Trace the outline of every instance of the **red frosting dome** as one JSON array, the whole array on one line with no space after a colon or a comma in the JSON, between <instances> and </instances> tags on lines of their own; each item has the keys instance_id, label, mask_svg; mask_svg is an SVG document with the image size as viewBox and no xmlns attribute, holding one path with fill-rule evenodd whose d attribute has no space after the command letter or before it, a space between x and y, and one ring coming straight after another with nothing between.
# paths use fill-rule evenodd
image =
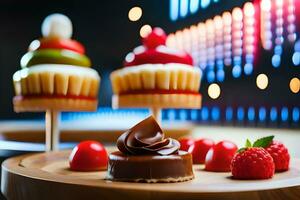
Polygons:
<instances>
[{"instance_id":1,"label":"red frosting dome","mask_svg":"<svg viewBox=\"0 0 300 200\"><path fill-rule=\"evenodd\" d=\"M192 57L188 54L184 52L171 49L165 46L167 36L164 31L160 28L154 28L151 33L148 34L143 40L143 46L140 46L134 49L134 51L128 54L125 59L124 64L126 66L132 66L144 64L157 64L176 63L180 63L189 65L193 65L193 61Z\"/></svg>"}]
</instances>

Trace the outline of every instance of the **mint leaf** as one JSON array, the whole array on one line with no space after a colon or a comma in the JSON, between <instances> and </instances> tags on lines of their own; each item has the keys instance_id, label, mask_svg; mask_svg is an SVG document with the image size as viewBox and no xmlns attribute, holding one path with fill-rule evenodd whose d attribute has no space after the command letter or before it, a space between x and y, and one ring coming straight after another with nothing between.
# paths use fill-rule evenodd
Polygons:
<instances>
[{"instance_id":1,"label":"mint leaf","mask_svg":"<svg viewBox=\"0 0 300 200\"><path fill-rule=\"evenodd\" d=\"M248 149L245 147L242 148L241 148L236 152L239 153L240 153Z\"/></svg>"},{"instance_id":2,"label":"mint leaf","mask_svg":"<svg viewBox=\"0 0 300 200\"><path fill-rule=\"evenodd\" d=\"M264 148L268 146L272 141L274 137L273 135L271 136L269 136L261 138L257 140L253 143L253 147L262 147Z\"/></svg>"},{"instance_id":3,"label":"mint leaf","mask_svg":"<svg viewBox=\"0 0 300 200\"><path fill-rule=\"evenodd\" d=\"M247 139L246 142L245 147L252 147L252 145L249 139Z\"/></svg>"}]
</instances>

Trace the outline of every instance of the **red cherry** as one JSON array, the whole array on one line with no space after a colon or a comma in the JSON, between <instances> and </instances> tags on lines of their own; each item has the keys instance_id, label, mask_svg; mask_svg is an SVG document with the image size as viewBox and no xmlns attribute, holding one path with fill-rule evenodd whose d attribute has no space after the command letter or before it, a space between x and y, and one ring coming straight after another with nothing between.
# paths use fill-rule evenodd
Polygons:
<instances>
[{"instance_id":1,"label":"red cherry","mask_svg":"<svg viewBox=\"0 0 300 200\"><path fill-rule=\"evenodd\" d=\"M108 156L106 151L103 145L100 143L96 141L84 141L80 143L72 150L72 151L69 158L70 169L76 171L93 171L104 170L107 168L108 160Z\"/></svg>"},{"instance_id":2,"label":"red cherry","mask_svg":"<svg viewBox=\"0 0 300 200\"><path fill-rule=\"evenodd\" d=\"M232 142L228 141L221 141L214 146L207 152L205 160L205 170L209 171L220 172L228 172L231 170L230 167L231 161L233 158L235 154L238 149L237 145Z\"/></svg>"},{"instance_id":3,"label":"red cherry","mask_svg":"<svg viewBox=\"0 0 300 200\"><path fill-rule=\"evenodd\" d=\"M192 154L193 160L193 164L204 164L205 160L205 157L209 149L213 146L214 146L214 142L213 140L204 138L205 139L200 139L195 141L194 144L193 144L189 147L188 152Z\"/></svg>"},{"instance_id":4,"label":"red cherry","mask_svg":"<svg viewBox=\"0 0 300 200\"><path fill-rule=\"evenodd\" d=\"M194 144L194 140L192 138L184 137L179 139L180 146L180 150L187 151L188 151L189 147L193 144Z\"/></svg>"},{"instance_id":5,"label":"red cherry","mask_svg":"<svg viewBox=\"0 0 300 200\"><path fill-rule=\"evenodd\" d=\"M154 49L158 46L161 45L165 45L167 37L167 36L163 30L164 29L158 28L160 27L155 27L143 40L143 45L150 49Z\"/></svg>"}]
</instances>

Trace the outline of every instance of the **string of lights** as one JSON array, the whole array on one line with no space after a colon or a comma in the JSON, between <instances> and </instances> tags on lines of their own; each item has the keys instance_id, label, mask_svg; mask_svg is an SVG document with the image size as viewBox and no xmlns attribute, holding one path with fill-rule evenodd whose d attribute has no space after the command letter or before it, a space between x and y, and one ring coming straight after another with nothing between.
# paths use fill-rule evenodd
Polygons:
<instances>
[{"instance_id":1,"label":"string of lights","mask_svg":"<svg viewBox=\"0 0 300 200\"><path fill-rule=\"evenodd\" d=\"M300 40L296 41L297 36L296 32L295 0L288 0L287 4L283 4L283 0L260 0L262 1L250 2L245 3L242 8L236 7L230 12L226 11L219 16L219 15L198 24L198 31L196 31L196 25L184 29L187 35L192 35L192 40L186 43L189 39L185 39L184 44L196 43L194 48L188 48L194 59L196 65L200 67L204 72L204 80L211 84L224 81L225 77L225 70L231 67L232 76L235 78L241 77L243 71L245 75L252 75L254 71L254 62L256 55L256 47L259 36L263 48L268 51L273 49L273 54L271 60L272 66L276 68L280 66L281 62L283 50L284 37L287 37L287 41L294 44L294 53L292 59L295 66L300 65ZM269 83L267 74L258 74L256 80L256 84L259 89L264 90L267 88ZM297 77L290 78L290 90L294 93L299 93ZM179 33L183 31L179 30L174 34L169 34L170 40L180 41L183 39ZM182 47L181 42L177 43L176 48L188 50ZM259 17L260 29L257 29L258 23L257 17ZM208 95L215 100L215 95Z\"/></svg>"},{"instance_id":2,"label":"string of lights","mask_svg":"<svg viewBox=\"0 0 300 200\"><path fill-rule=\"evenodd\" d=\"M234 106L227 106L223 107L215 106L203 106L201 110L175 109L167 109L163 110L162 115L163 120L171 120L190 121L206 123L215 122L238 123L242 125L253 125L253 123L261 123L267 126L280 127L290 126L299 127L300 117L300 107L294 106L290 107L282 106L245 106L238 105ZM71 112L62 114L62 121L83 120L94 120L98 121L102 119L113 118L117 118L120 116L130 118L143 118L149 115L148 110L146 109L126 109L112 110L112 108L103 108L103 107L96 112L90 113L85 112L79 113L75 113Z\"/></svg>"}]
</instances>

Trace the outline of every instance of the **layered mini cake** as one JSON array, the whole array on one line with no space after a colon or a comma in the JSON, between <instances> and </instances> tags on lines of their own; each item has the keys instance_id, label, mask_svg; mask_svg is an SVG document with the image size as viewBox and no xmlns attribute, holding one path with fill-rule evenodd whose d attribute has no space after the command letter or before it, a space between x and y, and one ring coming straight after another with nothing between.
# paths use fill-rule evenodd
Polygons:
<instances>
[{"instance_id":1,"label":"layered mini cake","mask_svg":"<svg viewBox=\"0 0 300 200\"><path fill-rule=\"evenodd\" d=\"M124 133L118 138L117 145L119 151L111 153L109 156L108 170L107 179L115 181L142 182L154 183L159 182L176 182L187 181L193 179L192 158L191 154L184 151L179 151L180 145L177 140L170 138L164 138L164 134L160 127L153 117L151 116L142 121Z\"/></svg>"},{"instance_id":2,"label":"layered mini cake","mask_svg":"<svg viewBox=\"0 0 300 200\"><path fill-rule=\"evenodd\" d=\"M61 14L52 14L45 19L42 25L42 31L43 37L32 42L29 47L28 52L21 58L21 70L17 71L13 76L14 87L16 96L14 98L14 108L16 112L29 111L43 111L47 109L67 111L72 110L83 111L95 110L97 107L97 98L100 80L99 74L95 70L90 68L91 64L90 60L85 54L85 49L83 45L76 41L71 39L72 31L72 24L69 18Z\"/></svg>"},{"instance_id":3,"label":"layered mini cake","mask_svg":"<svg viewBox=\"0 0 300 200\"><path fill-rule=\"evenodd\" d=\"M198 67L194 67L192 57L187 53L168 48L165 44L166 40L166 36L163 30L159 28L154 28L152 32L143 40L143 45L136 48L130 53L126 57L124 64L125 67L112 72L111 77L111 81L114 94L113 99L113 107L144 107L193 108L200 108L201 104L201 94L200 96L199 91L201 76L201 71Z\"/></svg>"}]
</instances>

